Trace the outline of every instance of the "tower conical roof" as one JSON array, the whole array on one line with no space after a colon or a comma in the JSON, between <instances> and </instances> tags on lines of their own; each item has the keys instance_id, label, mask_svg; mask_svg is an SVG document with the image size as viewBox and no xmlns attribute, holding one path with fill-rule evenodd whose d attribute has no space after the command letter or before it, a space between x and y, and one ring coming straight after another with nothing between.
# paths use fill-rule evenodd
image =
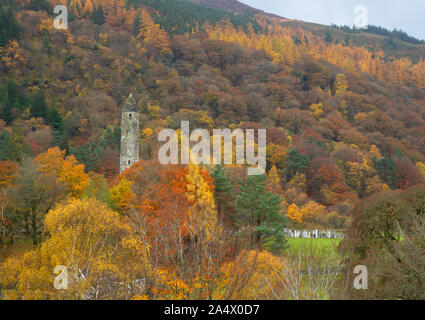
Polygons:
<instances>
[{"instance_id":1,"label":"tower conical roof","mask_svg":"<svg viewBox=\"0 0 425 320\"><path fill-rule=\"evenodd\" d=\"M137 107L136 102L132 94L131 92L128 98L122 111L123 112L138 112L138 108Z\"/></svg>"}]
</instances>

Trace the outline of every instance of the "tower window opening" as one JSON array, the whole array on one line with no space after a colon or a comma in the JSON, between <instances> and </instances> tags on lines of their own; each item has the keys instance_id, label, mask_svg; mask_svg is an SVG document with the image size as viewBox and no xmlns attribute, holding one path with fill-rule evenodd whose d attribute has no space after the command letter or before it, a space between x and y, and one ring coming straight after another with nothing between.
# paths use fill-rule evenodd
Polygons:
<instances>
[{"instance_id":1,"label":"tower window opening","mask_svg":"<svg viewBox=\"0 0 425 320\"><path fill-rule=\"evenodd\" d=\"M129 114L129 117L132 118L132 114Z\"/></svg>"},{"instance_id":2,"label":"tower window opening","mask_svg":"<svg viewBox=\"0 0 425 320\"><path fill-rule=\"evenodd\" d=\"M131 162L129 159L128 162L129 166Z\"/></svg>"}]
</instances>

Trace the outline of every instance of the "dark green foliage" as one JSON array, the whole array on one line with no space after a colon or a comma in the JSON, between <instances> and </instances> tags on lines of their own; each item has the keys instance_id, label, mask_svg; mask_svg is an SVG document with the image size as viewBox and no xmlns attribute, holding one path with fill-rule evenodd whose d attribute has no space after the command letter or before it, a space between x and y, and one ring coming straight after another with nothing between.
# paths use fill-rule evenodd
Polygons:
<instances>
[{"instance_id":1,"label":"dark green foliage","mask_svg":"<svg viewBox=\"0 0 425 320\"><path fill-rule=\"evenodd\" d=\"M47 121L50 126L51 126L52 130L58 133L62 134L64 131L64 126L62 117L58 112L57 110L53 108L49 108L48 112L47 113Z\"/></svg>"},{"instance_id":2,"label":"dark green foliage","mask_svg":"<svg viewBox=\"0 0 425 320\"><path fill-rule=\"evenodd\" d=\"M101 25L105 23L105 16L103 8L101 4L98 7L94 6L93 11L90 15L91 20L96 24Z\"/></svg>"},{"instance_id":3,"label":"dark green foliage","mask_svg":"<svg viewBox=\"0 0 425 320\"><path fill-rule=\"evenodd\" d=\"M76 15L74 7L72 7L71 10L68 11L68 22L74 21L77 17L77 15Z\"/></svg>"},{"instance_id":4,"label":"dark green foliage","mask_svg":"<svg viewBox=\"0 0 425 320\"><path fill-rule=\"evenodd\" d=\"M232 183L230 178L225 175L225 166L221 166L217 165L219 166L215 166L211 174L214 180L213 184L214 184L215 189L214 189L216 193L225 192L230 192L232 189Z\"/></svg>"},{"instance_id":5,"label":"dark green foliage","mask_svg":"<svg viewBox=\"0 0 425 320\"><path fill-rule=\"evenodd\" d=\"M404 155L401 149L400 148L396 148L396 150L394 152L394 157L396 158L400 158L404 156Z\"/></svg>"},{"instance_id":6,"label":"dark green foliage","mask_svg":"<svg viewBox=\"0 0 425 320\"><path fill-rule=\"evenodd\" d=\"M218 165L213 168L211 173L211 177L215 180L213 181L214 187L214 195L216 202L219 215L223 216L224 212L234 211L234 198L232 192L232 183L231 178L226 176L226 170L225 166Z\"/></svg>"},{"instance_id":7,"label":"dark green foliage","mask_svg":"<svg viewBox=\"0 0 425 320\"><path fill-rule=\"evenodd\" d=\"M0 108L0 118L4 120L7 123L5 124L9 124L14 120L14 116L12 112L12 106L10 102L9 96L7 90L6 90L4 95L2 101Z\"/></svg>"},{"instance_id":8,"label":"dark green foliage","mask_svg":"<svg viewBox=\"0 0 425 320\"><path fill-rule=\"evenodd\" d=\"M5 8L4 9L2 5L0 5L0 46L3 46L7 44L10 40L15 39L19 39L19 27L13 12L11 8Z\"/></svg>"},{"instance_id":9,"label":"dark green foliage","mask_svg":"<svg viewBox=\"0 0 425 320\"><path fill-rule=\"evenodd\" d=\"M13 9L14 10L21 10L23 7L23 3L21 1L13 0L0 0L0 7L9 7Z\"/></svg>"},{"instance_id":10,"label":"dark green foliage","mask_svg":"<svg viewBox=\"0 0 425 320\"><path fill-rule=\"evenodd\" d=\"M424 40L420 40L414 37L410 36L405 32L401 30L394 29L393 31L388 30L388 29L378 26L369 25L367 29L364 30L365 32L372 33L380 35L387 36L401 40L408 43L417 44L424 44L425 42Z\"/></svg>"},{"instance_id":11,"label":"dark green foliage","mask_svg":"<svg viewBox=\"0 0 425 320\"><path fill-rule=\"evenodd\" d=\"M297 172L300 173L305 173L310 164L310 159L306 155L299 152L298 149L293 149L291 150L290 150L285 158L285 167L283 170L283 174L285 181L289 181L295 176Z\"/></svg>"},{"instance_id":12,"label":"dark green foliage","mask_svg":"<svg viewBox=\"0 0 425 320\"><path fill-rule=\"evenodd\" d=\"M115 126L113 130L108 127L106 130L102 140L99 142L91 144L87 143L82 146L76 147L69 147L69 153L75 155L76 159L81 163L84 164L87 171L94 171L98 169L102 161L102 153L104 149L108 147L114 150L119 151L121 139L121 130L119 126Z\"/></svg>"},{"instance_id":13,"label":"dark green foliage","mask_svg":"<svg viewBox=\"0 0 425 320\"><path fill-rule=\"evenodd\" d=\"M55 108L47 106L45 99L43 90L39 89L27 100L30 108L30 117L41 117L47 124L51 126L53 137L54 135L56 144L63 149L66 148L66 138L64 132L64 125L62 117ZM6 85L0 89L0 97L2 97L0 104L0 119L4 120L9 126L15 119L18 114L19 117L19 112L24 110L28 107L26 98L22 93L20 89L13 79L9 79Z\"/></svg>"},{"instance_id":14,"label":"dark green foliage","mask_svg":"<svg viewBox=\"0 0 425 320\"><path fill-rule=\"evenodd\" d=\"M12 138L10 134L7 130L2 130L0 133L0 161L10 160L11 156L12 142Z\"/></svg>"},{"instance_id":15,"label":"dark green foliage","mask_svg":"<svg viewBox=\"0 0 425 320\"><path fill-rule=\"evenodd\" d=\"M349 46L350 45L351 37L348 35L345 36L344 44L345 46Z\"/></svg>"},{"instance_id":16,"label":"dark green foliage","mask_svg":"<svg viewBox=\"0 0 425 320\"><path fill-rule=\"evenodd\" d=\"M14 133L10 134L8 130L2 130L0 133L0 161L9 160L17 162L21 161L22 158L29 154L29 150L27 145L25 144L24 139L22 132Z\"/></svg>"},{"instance_id":17,"label":"dark green foliage","mask_svg":"<svg viewBox=\"0 0 425 320\"><path fill-rule=\"evenodd\" d=\"M39 117L45 119L47 119L47 113L48 115L47 107L43 90L39 89L33 95L30 100L30 116L33 117Z\"/></svg>"},{"instance_id":18,"label":"dark green foliage","mask_svg":"<svg viewBox=\"0 0 425 320\"><path fill-rule=\"evenodd\" d=\"M114 150L120 151L121 137L121 130L119 125L115 126L113 130L112 130L108 127L106 130L103 140L101 144L102 148L109 147L110 147Z\"/></svg>"},{"instance_id":19,"label":"dark green foliage","mask_svg":"<svg viewBox=\"0 0 425 320\"><path fill-rule=\"evenodd\" d=\"M101 149L100 145L87 143L80 147L69 147L69 153L74 155L78 161L80 163L84 164L87 171L92 171L96 170L99 166L101 162Z\"/></svg>"},{"instance_id":20,"label":"dark green foliage","mask_svg":"<svg viewBox=\"0 0 425 320\"><path fill-rule=\"evenodd\" d=\"M391 158L385 157L380 159L374 158L374 162L375 168L378 174L379 178L391 188L394 189L396 188L397 177L396 174L396 167L393 159Z\"/></svg>"},{"instance_id":21,"label":"dark green foliage","mask_svg":"<svg viewBox=\"0 0 425 320\"><path fill-rule=\"evenodd\" d=\"M32 10L37 11L41 11L43 10L50 13L51 11L51 7L49 3L45 0L31 0L29 5L29 9Z\"/></svg>"},{"instance_id":22,"label":"dark green foliage","mask_svg":"<svg viewBox=\"0 0 425 320\"><path fill-rule=\"evenodd\" d=\"M392 31L383 27L371 25L368 25L368 27L363 29L359 29L345 25L346 26L338 26L333 24L332 27L337 28L345 32L352 33L369 33L389 37L392 43L392 39L398 39L407 43L416 44L424 44L425 42L424 40L421 40L409 35L404 31L395 29Z\"/></svg>"},{"instance_id":23,"label":"dark green foliage","mask_svg":"<svg viewBox=\"0 0 425 320\"><path fill-rule=\"evenodd\" d=\"M198 25L201 30L203 25L207 20L210 24L214 25L222 19L229 19L230 21L236 28L241 27L246 30L247 27L250 23L256 31L260 30L260 26L253 16L254 15L246 14L237 15L223 11L206 7L202 5L196 4L181 0L128 0L127 3L137 8L140 5L145 5L158 10L159 14L154 16L156 22L160 24L169 34L183 34L187 32L192 32Z\"/></svg>"},{"instance_id":24,"label":"dark green foliage","mask_svg":"<svg viewBox=\"0 0 425 320\"><path fill-rule=\"evenodd\" d=\"M134 18L133 27L133 34L136 38L138 34L140 29L141 19L140 17L136 17Z\"/></svg>"},{"instance_id":25,"label":"dark green foliage","mask_svg":"<svg viewBox=\"0 0 425 320\"><path fill-rule=\"evenodd\" d=\"M9 79L9 80L4 88L0 89L0 95L1 99L0 106L0 119L3 119L8 125L15 119L16 115L13 111L14 107L19 111L24 109L25 105L25 98L16 84L13 79Z\"/></svg>"},{"instance_id":26,"label":"dark green foliage","mask_svg":"<svg viewBox=\"0 0 425 320\"><path fill-rule=\"evenodd\" d=\"M383 45L384 45L386 49L395 49L397 48L397 44L394 41L392 36L391 35L388 39L383 41Z\"/></svg>"},{"instance_id":27,"label":"dark green foliage","mask_svg":"<svg viewBox=\"0 0 425 320\"><path fill-rule=\"evenodd\" d=\"M19 110L23 110L25 108L26 100L25 96L24 96L19 87L13 79L9 79L7 83L6 87L9 97L9 99L13 106L19 109Z\"/></svg>"},{"instance_id":28,"label":"dark green foliage","mask_svg":"<svg viewBox=\"0 0 425 320\"><path fill-rule=\"evenodd\" d=\"M333 41L331 33L330 28L328 28L326 29L325 42L329 43L333 43L331 42Z\"/></svg>"},{"instance_id":29,"label":"dark green foliage","mask_svg":"<svg viewBox=\"0 0 425 320\"><path fill-rule=\"evenodd\" d=\"M237 213L236 223L238 228L238 235L248 237L251 246L260 243L263 248L274 253L280 253L286 246L286 241L284 235L284 228L286 224L286 218L281 212L280 204L282 200L279 196L265 190L266 182L266 177L262 175L260 176L249 176L240 186L240 192L238 196L236 205Z\"/></svg>"}]
</instances>

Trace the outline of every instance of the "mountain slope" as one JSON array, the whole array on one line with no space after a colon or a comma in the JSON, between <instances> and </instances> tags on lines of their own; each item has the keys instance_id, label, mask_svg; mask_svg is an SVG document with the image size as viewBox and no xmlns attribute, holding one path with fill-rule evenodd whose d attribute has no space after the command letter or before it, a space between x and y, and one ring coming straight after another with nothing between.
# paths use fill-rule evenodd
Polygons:
<instances>
[{"instance_id":1,"label":"mountain slope","mask_svg":"<svg viewBox=\"0 0 425 320\"><path fill-rule=\"evenodd\" d=\"M298 28L282 26L282 20L260 14L234 20L231 14L182 1L132 0L129 7L122 1L90 0L97 10L79 9L72 1L69 10L74 17L67 31L52 29L53 16L42 10L33 10L28 7L15 9L14 14L21 30L19 37L2 48L0 70L1 89L0 160L20 161L23 157L37 155L55 144L66 150L86 166L86 170L101 173L113 180L116 176L118 167L120 106L131 91L136 97L141 116L142 129L141 152L143 159L155 159L159 145L156 135L164 127L179 128L180 120L188 120L195 128L268 128L268 168L275 166L283 180L282 187L291 187L296 194L287 195L289 201L301 206L309 198L341 214L356 201L387 188L405 188L415 184L422 179L415 164L425 162L425 63L415 64L404 56L401 60L393 59L377 47L337 41L346 32L336 29L331 32L332 42L320 34L322 26L290 21ZM249 28L249 19L255 19L259 27L257 33ZM301 168L296 164L300 158L306 165ZM298 180L291 182L298 171ZM212 17L214 23L204 23Z\"/></svg>"},{"instance_id":2,"label":"mountain slope","mask_svg":"<svg viewBox=\"0 0 425 320\"><path fill-rule=\"evenodd\" d=\"M241 1L233 0L186 0L193 3L201 4L212 8L219 9L231 12L236 14L247 13L261 13L264 11L249 6L240 2Z\"/></svg>"},{"instance_id":3,"label":"mountain slope","mask_svg":"<svg viewBox=\"0 0 425 320\"><path fill-rule=\"evenodd\" d=\"M325 38L329 28L332 32L333 40L343 43L346 41L354 41L357 46L366 46L372 50L378 47L382 48L388 55L397 58L408 57L416 62L425 57L425 44L420 44L410 43L397 39L391 39L387 36L383 36L371 33L366 30L361 31L351 30L349 32L335 28L330 28L329 26L281 17L277 15L265 12L261 10L251 7L236 0L186 0L194 3L201 4L205 6L223 10L237 14L245 13L256 14L286 26L296 28L301 28L309 31L318 36Z\"/></svg>"}]
</instances>

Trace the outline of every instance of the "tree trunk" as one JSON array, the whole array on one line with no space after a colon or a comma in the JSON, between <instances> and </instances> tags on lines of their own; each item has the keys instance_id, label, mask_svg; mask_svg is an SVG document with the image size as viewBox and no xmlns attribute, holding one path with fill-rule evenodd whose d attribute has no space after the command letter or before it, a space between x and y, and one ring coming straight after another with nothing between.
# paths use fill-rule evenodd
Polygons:
<instances>
[{"instance_id":1,"label":"tree trunk","mask_svg":"<svg viewBox=\"0 0 425 320\"><path fill-rule=\"evenodd\" d=\"M31 219L31 236L33 243L34 246L37 245L37 226L36 215L33 213L32 212Z\"/></svg>"}]
</instances>

